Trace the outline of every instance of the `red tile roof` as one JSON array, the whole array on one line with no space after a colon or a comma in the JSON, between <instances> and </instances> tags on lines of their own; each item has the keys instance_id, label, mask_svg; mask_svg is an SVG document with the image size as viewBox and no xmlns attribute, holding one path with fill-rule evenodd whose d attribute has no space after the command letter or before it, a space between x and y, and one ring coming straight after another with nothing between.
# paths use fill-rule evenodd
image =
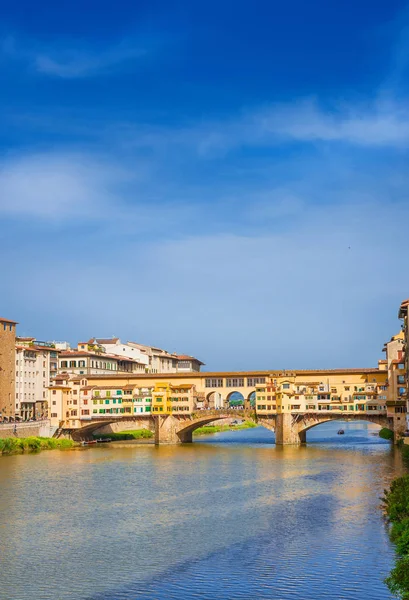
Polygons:
<instances>
[{"instance_id":1,"label":"red tile roof","mask_svg":"<svg viewBox=\"0 0 409 600\"><path fill-rule=\"evenodd\" d=\"M95 343L100 344L102 345L107 344L111 344L119 342L119 338L112 337L114 338L91 338L88 342L88 344L93 344Z\"/></svg>"},{"instance_id":2,"label":"red tile roof","mask_svg":"<svg viewBox=\"0 0 409 600\"><path fill-rule=\"evenodd\" d=\"M8 319L0 317L0 322L8 323L13 324L18 324L18 322Z\"/></svg>"},{"instance_id":3,"label":"red tile roof","mask_svg":"<svg viewBox=\"0 0 409 600\"><path fill-rule=\"evenodd\" d=\"M178 360L195 361L199 363L200 364L204 365L205 364L198 359L194 357L187 355L178 355L176 356Z\"/></svg>"}]
</instances>

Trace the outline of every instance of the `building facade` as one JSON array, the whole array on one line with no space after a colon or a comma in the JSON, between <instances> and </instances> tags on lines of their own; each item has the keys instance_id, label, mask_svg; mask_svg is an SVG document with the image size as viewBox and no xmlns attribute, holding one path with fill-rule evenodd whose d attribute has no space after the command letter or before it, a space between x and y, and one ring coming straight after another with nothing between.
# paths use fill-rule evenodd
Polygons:
<instances>
[{"instance_id":1,"label":"building facade","mask_svg":"<svg viewBox=\"0 0 409 600\"><path fill-rule=\"evenodd\" d=\"M403 364L403 368L401 373L402 379L402 397L406 402L406 426L409 431L409 354L409 350L408 346L409 340L409 299L402 301L399 309L398 316L402 321L403 342L401 364Z\"/></svg>"},{"instance_id":2,"label":"building facade","mask_svg":"<svg viewBox=\"0 0 409 600\"><path fill-rule=\"evenodd\" d=\"M58 365L58 352L51 343L38 341L34 338L27 338L17 337L15 349L15 411L16 419L24 420L48 418L48 387L52 378L57 375Z\"/></svg>"},{"instance_id":3,"label":"building facade","mask_svg":"<svg viewBox=\"0 0 409 600\"><path fill-rule=\"evenodd\" d=\"M88 420L112 420L128 416L180 414L189 415L201 410L228 407L233 394L241 391L246 393L245 405L249 408L253 401L254 410L260 417L283 414L318 413L332 411L358 414L365 418L365 414L385 414L387 398L387 371L376 369L342 369L325 371L288 371L282 372L155 374L135 375L129 374L87 375L60 374L49 390L50 406L50 416L52 420L62 418L58 426L73 429L81 427ZM53 410L53 399L65 403L60 410Z\"/></svg>"},{"instance_id":4,"label":"building facade","mask_svg":"<svg viewBox=\"0 0 409 600\"><path fill-rule=\"evenodd\" d=\"M15 414L15 350L16 328L17 322L4 318L0 318L0 422L14 420Z\"/></svg>"},{"instance_id":5,"label":"building facade","mask_svg":"<svg viewBox=\"0 0 409 600\"><path fill-rule=\"evenodd\" d=\"M141 372L141 364L136 360L123 356L109 354L105 352L105 349L79 342L77 350L64 350L59 353L59 373L66 372L81 375L108 375L114 373L128 373L132 374Z\"/></svg>"}]
</instances>

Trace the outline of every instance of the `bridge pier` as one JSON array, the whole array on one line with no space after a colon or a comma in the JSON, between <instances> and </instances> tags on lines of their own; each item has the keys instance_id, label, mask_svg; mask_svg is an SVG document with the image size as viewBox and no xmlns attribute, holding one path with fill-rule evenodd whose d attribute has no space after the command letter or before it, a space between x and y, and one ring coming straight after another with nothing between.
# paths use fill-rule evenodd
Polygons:
<instances>
[{"instance_id":1,"label":"bridge pier","mask_svg":"<svg viewBox=\"0 0 409 600\"><path fill-rule=\"evenodd\" d=\"M177 433L180 426L180 421L172 415L155 416L155 445L168 444L176 445L176 444L192 442L192 431Z\"/></svg>"},{"instance_id":2,"label":"bridge pier","mask_svg":"<svg viewBox=\"0 0 409 600\"><path fill-rule=\"evenodd\" d=\"M297 427L293 423L293 415L288 413L282 414L277 414L276 419L276 426L275 430L276 440L276 445L299 445L306 442L306 433L305 431L300 434Z\"/></svg>"}]
</instances>

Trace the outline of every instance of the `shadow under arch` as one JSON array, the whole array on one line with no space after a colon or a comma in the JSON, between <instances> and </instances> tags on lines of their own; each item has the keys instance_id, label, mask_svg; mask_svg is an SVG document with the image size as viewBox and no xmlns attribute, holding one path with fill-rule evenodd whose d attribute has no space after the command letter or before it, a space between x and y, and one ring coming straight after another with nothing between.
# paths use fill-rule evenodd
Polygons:
<instances>
[{"instance_id":1,"label":"shadow under arch","mask_svg":"<svg viewBox=\"0 0 409 600\"><path fill-rule=\"evenodd\" d=\"M347 423L350 422L365 422L373 423L381 427L394 431L391 428L391 423L386 415L370 415L366 414L348 415L344 415L341 413L336 413L332 415L303 415L302 420L298 422L298 433L302 443L306 443L306 433L310 430L325 423L339 421Z\"/></svg>"},{"instance_id":2,"label":"shadow under arch","mask_svg":"<svg viewBox=\"0 0 409 600\"><path fill-rule=\"evenodd\" d=\"M181 442L185 443L189 443L193 441L193 432L199 428L215 421L221 420L234 417L244 418L257 424L253 417L243 410L220 410L220 412L205 416L188 422L184 425L176 432Z\"/></svg>"}]
</instances>

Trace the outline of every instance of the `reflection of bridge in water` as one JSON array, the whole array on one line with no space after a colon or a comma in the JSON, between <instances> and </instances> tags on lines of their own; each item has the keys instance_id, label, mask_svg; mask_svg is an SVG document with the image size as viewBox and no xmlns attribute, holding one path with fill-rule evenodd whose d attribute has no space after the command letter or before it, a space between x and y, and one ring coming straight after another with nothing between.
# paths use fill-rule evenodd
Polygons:
<instances>
[{"instance_id":1,"label":"reflection of bridge in water","mask_svg":"<svg viewBox=\"0 0 409 600\"><path fill-rule=\"evenodd\" d=\"M192 442L194 430L215 421L235 417L251 420L258 424L274 432L276 436L276 445L297 445L306 442L306 432L316 426L329 421L366 421L393 430L393 419L388 418L385 411L373 411L364 414L349 411L323 410L318 412L290 413L278 413L274 415L262 416L257 416L253 410L222 409L220 410L203 410L190 415L179 415L116 417L111 415L84 421L81 428L73 430L64 430L64 435L68 435L77 440L86 439L103 427L110 426L112 431L126 431L126 429L150 429L154 434L156 444L175 444Z\"/></svg>"}]
</instances>

